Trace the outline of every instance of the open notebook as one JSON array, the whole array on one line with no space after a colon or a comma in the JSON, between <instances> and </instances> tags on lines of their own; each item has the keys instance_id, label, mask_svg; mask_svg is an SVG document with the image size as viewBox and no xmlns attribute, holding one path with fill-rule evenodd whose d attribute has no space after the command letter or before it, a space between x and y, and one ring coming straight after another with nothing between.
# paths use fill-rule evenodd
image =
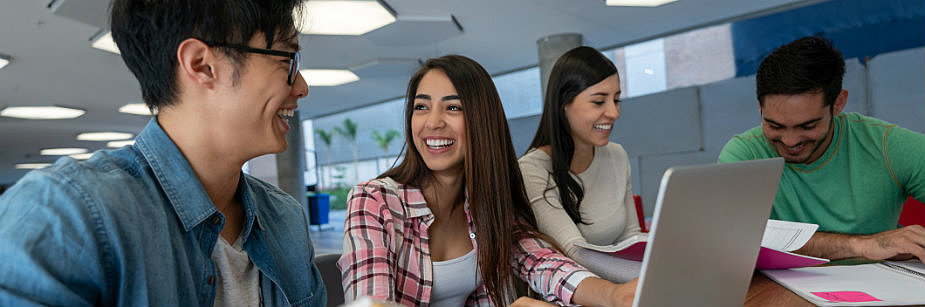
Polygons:
<instances>
[{"instance_id":1,"label":"open notebook","mask_svg":"<svg viewBox=\"0 0 925 307\"><path fill-rule=\"evenodd\" d=\"M756 265L756 269L781 269L812 266L827 263L828 259L819 258L796 254L790 252L801 248L810 239L819 225L775 220L768 220L762 240ZM641 261L643 257L648 237L644 232L633 236L613 245L599 246L583 242L575 243L576 246L630 260Z\"/></svg>"}]
</instances>

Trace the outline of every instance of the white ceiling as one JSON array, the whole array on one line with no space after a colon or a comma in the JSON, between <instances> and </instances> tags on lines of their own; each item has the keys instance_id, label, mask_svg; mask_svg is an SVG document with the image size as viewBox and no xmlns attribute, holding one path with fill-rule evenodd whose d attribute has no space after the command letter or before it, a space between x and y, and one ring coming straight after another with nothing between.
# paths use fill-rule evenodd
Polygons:
<instances>
[{"instance_id":1,"label":"white ceiling","mask_svg":"<svg viewBox=\"0 0 925 307\"><path fill-rule=\"evenodd\" d=\"M655 8L606 7L602 0L385 0L397 13L398 23L357 37L302 35L303 68L353 68L361 77L360 81L336 87L312 87L308 96L299 102L302 118L310 118L367 105L401 96L417 60L452 53L466 55L480 62L490 73L495 74L537 65L536 40L547 35L571 32L583 34L586 45L601 48L623 45L690 29L774 12L819 2L821 0L683 0ZM112 130L136 133L142 129L149 117L117 113L118 106L128 103L142 102L138 84L117 55L91 48L88 41L105 23L106 0L58 0L53 5L47 0L4 0L0 9L0 54L13 56L12 63L0 71L0 107L13 106L56 105L76 107L88 111L84 116L69 120L26 120L0 117L0 184L12 183L26 171L12 169L14 164L29 162L53 162L57 157L38 156L40 148L78 146L93 150L103 148L106 142L76 141L79 132ZM451 14L464 30L459 32L448 25ZM70 15L61 10L56 15L50 7L71 6Z\"/></svg>"}]
</instances>

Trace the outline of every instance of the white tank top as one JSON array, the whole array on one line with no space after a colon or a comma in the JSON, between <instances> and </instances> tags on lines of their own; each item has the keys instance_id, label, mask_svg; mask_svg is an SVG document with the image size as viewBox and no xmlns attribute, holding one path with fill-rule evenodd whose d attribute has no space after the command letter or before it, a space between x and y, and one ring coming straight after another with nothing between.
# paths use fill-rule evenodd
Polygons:
<instances>
[{"instance_id":1,"label":"white tank top","mask_svg":"<svg viewBox=\"0 0 925 307\"><path fill-rule=\"evenodd\" d=\"M482 282L478 265L475 249L466 254L457 258L444 261L433 262L433 267L434 277L431 295L431 306L438 307L463 306L468 296L478 288Z\"/></svg>"}]
</instances>

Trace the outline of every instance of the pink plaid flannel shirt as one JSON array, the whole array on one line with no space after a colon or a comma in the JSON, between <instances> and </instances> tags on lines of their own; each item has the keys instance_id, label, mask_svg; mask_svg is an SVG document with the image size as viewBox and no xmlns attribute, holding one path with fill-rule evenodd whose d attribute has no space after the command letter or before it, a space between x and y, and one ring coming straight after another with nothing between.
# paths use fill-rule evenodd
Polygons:
<instances>
[{"instance_id":1,"label":"pink plaid flannel shirt","mask_svg":"<svg viewBox=\"0 0 925 307\"><path fill-rule=\"evenodd\" d=\"M342 272L345 297L348 302L360 296L366 296L396 302L406 306L429 306L433 283L433 272L428 240L428 228L434 219L420 190L413 187L397 183L390 178L384 178L362 183L353 188L348 197L348 214L345 225L344 252L337 264ZM540 239L523 239L514 247L515 273L548 301L560 304L571 304L572 295L580 282L585 278L594 275ZM484 283L467 298L466 306L493 306ZM477 249L471 216L466 202L466 212L473 246Z\"/></svg>"}]
</instances>

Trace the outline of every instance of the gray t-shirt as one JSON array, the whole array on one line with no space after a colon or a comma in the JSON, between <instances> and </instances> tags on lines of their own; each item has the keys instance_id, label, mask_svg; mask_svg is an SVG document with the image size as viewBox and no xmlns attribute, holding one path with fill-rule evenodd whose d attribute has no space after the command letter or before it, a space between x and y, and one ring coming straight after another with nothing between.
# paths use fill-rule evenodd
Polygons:
<instances>
[{"instance_id":1,"label":"gray t-shirt","mask_svg":"<svg viewBox=\"0 0 925 307\"><path fill-rule=\"evenodd\" d=\"M243 238L239 237L233 244L229 244L225 239L219 236L211 256L217 268L216 293L213 306L260 306L259 281L259 271L253 263L247 253L243 248Z\"/></svg>"},{"instance_id":2,"label":"gray t-shirt","mask_svg":"<svg viewBox=\"0 0 925 307\"><path fill-rule=\"evenodd\" d=\"M602 147L595 147L594 157L588 169L579 174L571 175L583 185L584 197L579 208L580 216L587 224L577 224L572 221L560 203L556 184L551 175L552 167L551 157L542 150L532 150L518 160L523 176L526 191L537 220L539 230L551 237L562 247L567 255L593 272L602 276L607 276L578 251L582 249L573 244L580 242L586 242L597 245L608 245L616 243L640 232L631 187L631 169L627 154L620 144L610 143Z\"/></svg>"}]
</instances>

